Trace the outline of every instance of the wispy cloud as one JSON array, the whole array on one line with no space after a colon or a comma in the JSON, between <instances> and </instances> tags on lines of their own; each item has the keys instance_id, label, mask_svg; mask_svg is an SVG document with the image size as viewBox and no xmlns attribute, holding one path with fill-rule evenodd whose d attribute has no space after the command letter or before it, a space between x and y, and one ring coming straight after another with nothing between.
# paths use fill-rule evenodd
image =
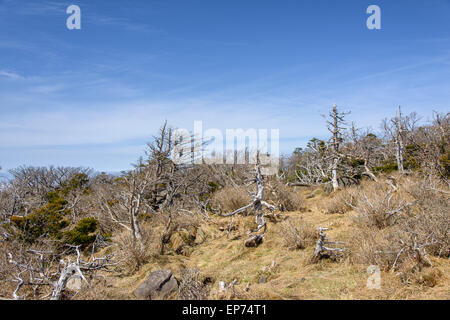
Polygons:
<instances>
[{"instance_id":1,"label":"wispy cloud","mask_svg":"<svg viewBox=\"0 0 450 320\"><path fill-rule=\"evenodd\" d=\"M26 79L20 75L16 73L3 70L0 70L0 76L1 76L14 80L21 80Z\"/></svg>"},{"instance_id":2,"label":"wispy cloud","mask_svg":"<svg viewBox=\"0 0 450 320\"><path fill-rule=\"evenodd\" d=\"M23 1L7 0L3 0L1 10L5 12L23 15L32 15L39 16L44 15L46 16L56 14L65 14L65 10L71 3L67 1Z\"/></svg>"},{"instance_id":3,"label":"wispy cloud","mask_svg":"<svg viewBox=\"0 0 450 320\"><path fill-rule=\"evenodd\" d=\"M65 86L61 84L56 84L54 85L40 85L32 87L31 87L29 91L35 93L48 94L57 92L65 88Z\"/></svg>"},{"instance_id":4,"label":"wispy cloud","mask_svg":"<svg viewBox=\"0 0 450 320\"><path fill-rule=\"evenodd\" d=\"M156 28L148 24L138 23L134 21L127 18L121 17L117 17L102 15L98 13L88 13L84 15L87 24L92 24L100 26L115 27L129 31L133 31L151 33L165 33L160 29Z\"/></svg>"}]
</instances>

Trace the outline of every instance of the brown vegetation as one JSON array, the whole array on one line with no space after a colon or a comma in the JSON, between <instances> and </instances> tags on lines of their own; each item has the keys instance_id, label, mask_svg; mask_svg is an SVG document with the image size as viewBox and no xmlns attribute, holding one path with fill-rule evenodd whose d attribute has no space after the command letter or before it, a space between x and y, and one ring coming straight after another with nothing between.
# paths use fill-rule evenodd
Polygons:
<instances>
[{"instance_id":1,"label":"brown vegetation","mask_svg":"<svg viewBox=\"0 0 450 320\"><path fill-rule=\"evenodd\" d=\"M355 129L345 130L343 117L332 127L333 138L329 141L312 140L305 150L298 150L288 159L283 159L278 176L262 176L260 171L248 165L239 166L175 163L170 156L175 144L170 135L171 129L165 124L147 148L146 157L139 159L134 169L116 176L80 168L43 168L23 167L12 170L13 180L1 182L0 191L0 297L6 299L133 299L132 293L149 272L160 269L170 269L179 281L179 291L171 298L186 299L227 298L234 299L311 299L320 298L343 299L385 298L389 299L426 298L449 298L450 221L448 169L449 115L436 115L430 124L418 127L413 115L403 117L399 111L393 120L385 122L385 136L381 138L372 133ZM369 266L377 266L381 271L382 288L374 291L366 287ZM79 288L68 286L71 270L84 279ZM249 234L257 233L255 246L247 246ZM333 252L339 252L339 259L331 258ZM229 215L237 210L244 215ZM249 189L255 183L257 193Z\"/></svg>"}]
</instances>

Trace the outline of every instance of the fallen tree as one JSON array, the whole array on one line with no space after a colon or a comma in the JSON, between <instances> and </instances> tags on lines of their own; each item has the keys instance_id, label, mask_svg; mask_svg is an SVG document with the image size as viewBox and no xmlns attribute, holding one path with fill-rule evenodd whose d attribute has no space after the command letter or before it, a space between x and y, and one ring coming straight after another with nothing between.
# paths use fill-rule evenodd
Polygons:
<instances>
[{"instance_id":1,"label":"fallen tree","mask_svg":"<svg viewBox=\"0 0 450 320\"><path fill-rule=\"evenodd\" d=\"M12 281L17 282L17 285L12 295L14 300L25 300L27 295L19 295L20 289L25 286L29 286L35 291L41 287L50 287L51 291L38 299L45 299L50 297L50 300L60 300L66 288L68 281L73 277L79 277L89 285L85 275L100 270L108 270L108 267L116 264L111 262L111 256L95 257L93 253L88 261L83 261L80 254L79 246L68 246L77 253L75 261L71 261L70 256L67 260L59 259L57 266L55 266L56 259L53 251L28 250L20 254L21 259L14 258L12 254L8 252L8 262L16 267L18 272Z\"/></svg>"}]
</instances>

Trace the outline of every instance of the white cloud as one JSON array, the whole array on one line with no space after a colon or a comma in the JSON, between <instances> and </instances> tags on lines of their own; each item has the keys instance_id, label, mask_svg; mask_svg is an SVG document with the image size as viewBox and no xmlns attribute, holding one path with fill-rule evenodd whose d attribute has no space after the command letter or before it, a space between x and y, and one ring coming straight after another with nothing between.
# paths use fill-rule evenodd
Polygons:
<instances>
[{"instance_id":1,"label":"white cloud","mask_svg":"<svg viewBox=\"0 0 450 320\"><path fill-rule=\"evenodd\" d=\"M18 74L13 72L9 72L4 70L0 70L0 76L6 77L10 79L17 80L21 80L25 79L25 78Z\"/></svg>"}]
</instances>

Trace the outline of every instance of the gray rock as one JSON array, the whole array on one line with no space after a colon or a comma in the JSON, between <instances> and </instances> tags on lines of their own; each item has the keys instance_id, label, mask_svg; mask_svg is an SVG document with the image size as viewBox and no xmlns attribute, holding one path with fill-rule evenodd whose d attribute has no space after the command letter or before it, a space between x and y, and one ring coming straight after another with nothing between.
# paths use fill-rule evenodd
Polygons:
<instances>
[{"instance_id":1,"label":"gray rock","mask_svg":"<svg viewBox=\"0 0 450 320\"><path fill-rule=\"evenodd\" d=\"M171 270L158 270L151 273L143 283L134 291L134 295L138 298L143 299L153 300L157 300L167 298L171 294L178 290L178 283L176 279L173 275Z\"/></svg>"},{"instance_id":2,"label":"gray rock","mask_svg":"<svg viewBox=\"0 0 450 320\"><path fill-rule=\"evenodd\" d=\"M263 276L262 275L259 279L259 283L266 283L267 281L267 279Z\"/></svg>"},{"instance_id":3,"label":"gray rock","mask_svg":"<svg viewBox=\"0 0 450 320\"><path fill-rule=\"evenodd\" d=\"M77 275L74 275L70 277L66 284L66 288L69 290L74 291L79 291L81 288L82 284L82 280L81 276Z\"/></svg>"}]
</instances>

